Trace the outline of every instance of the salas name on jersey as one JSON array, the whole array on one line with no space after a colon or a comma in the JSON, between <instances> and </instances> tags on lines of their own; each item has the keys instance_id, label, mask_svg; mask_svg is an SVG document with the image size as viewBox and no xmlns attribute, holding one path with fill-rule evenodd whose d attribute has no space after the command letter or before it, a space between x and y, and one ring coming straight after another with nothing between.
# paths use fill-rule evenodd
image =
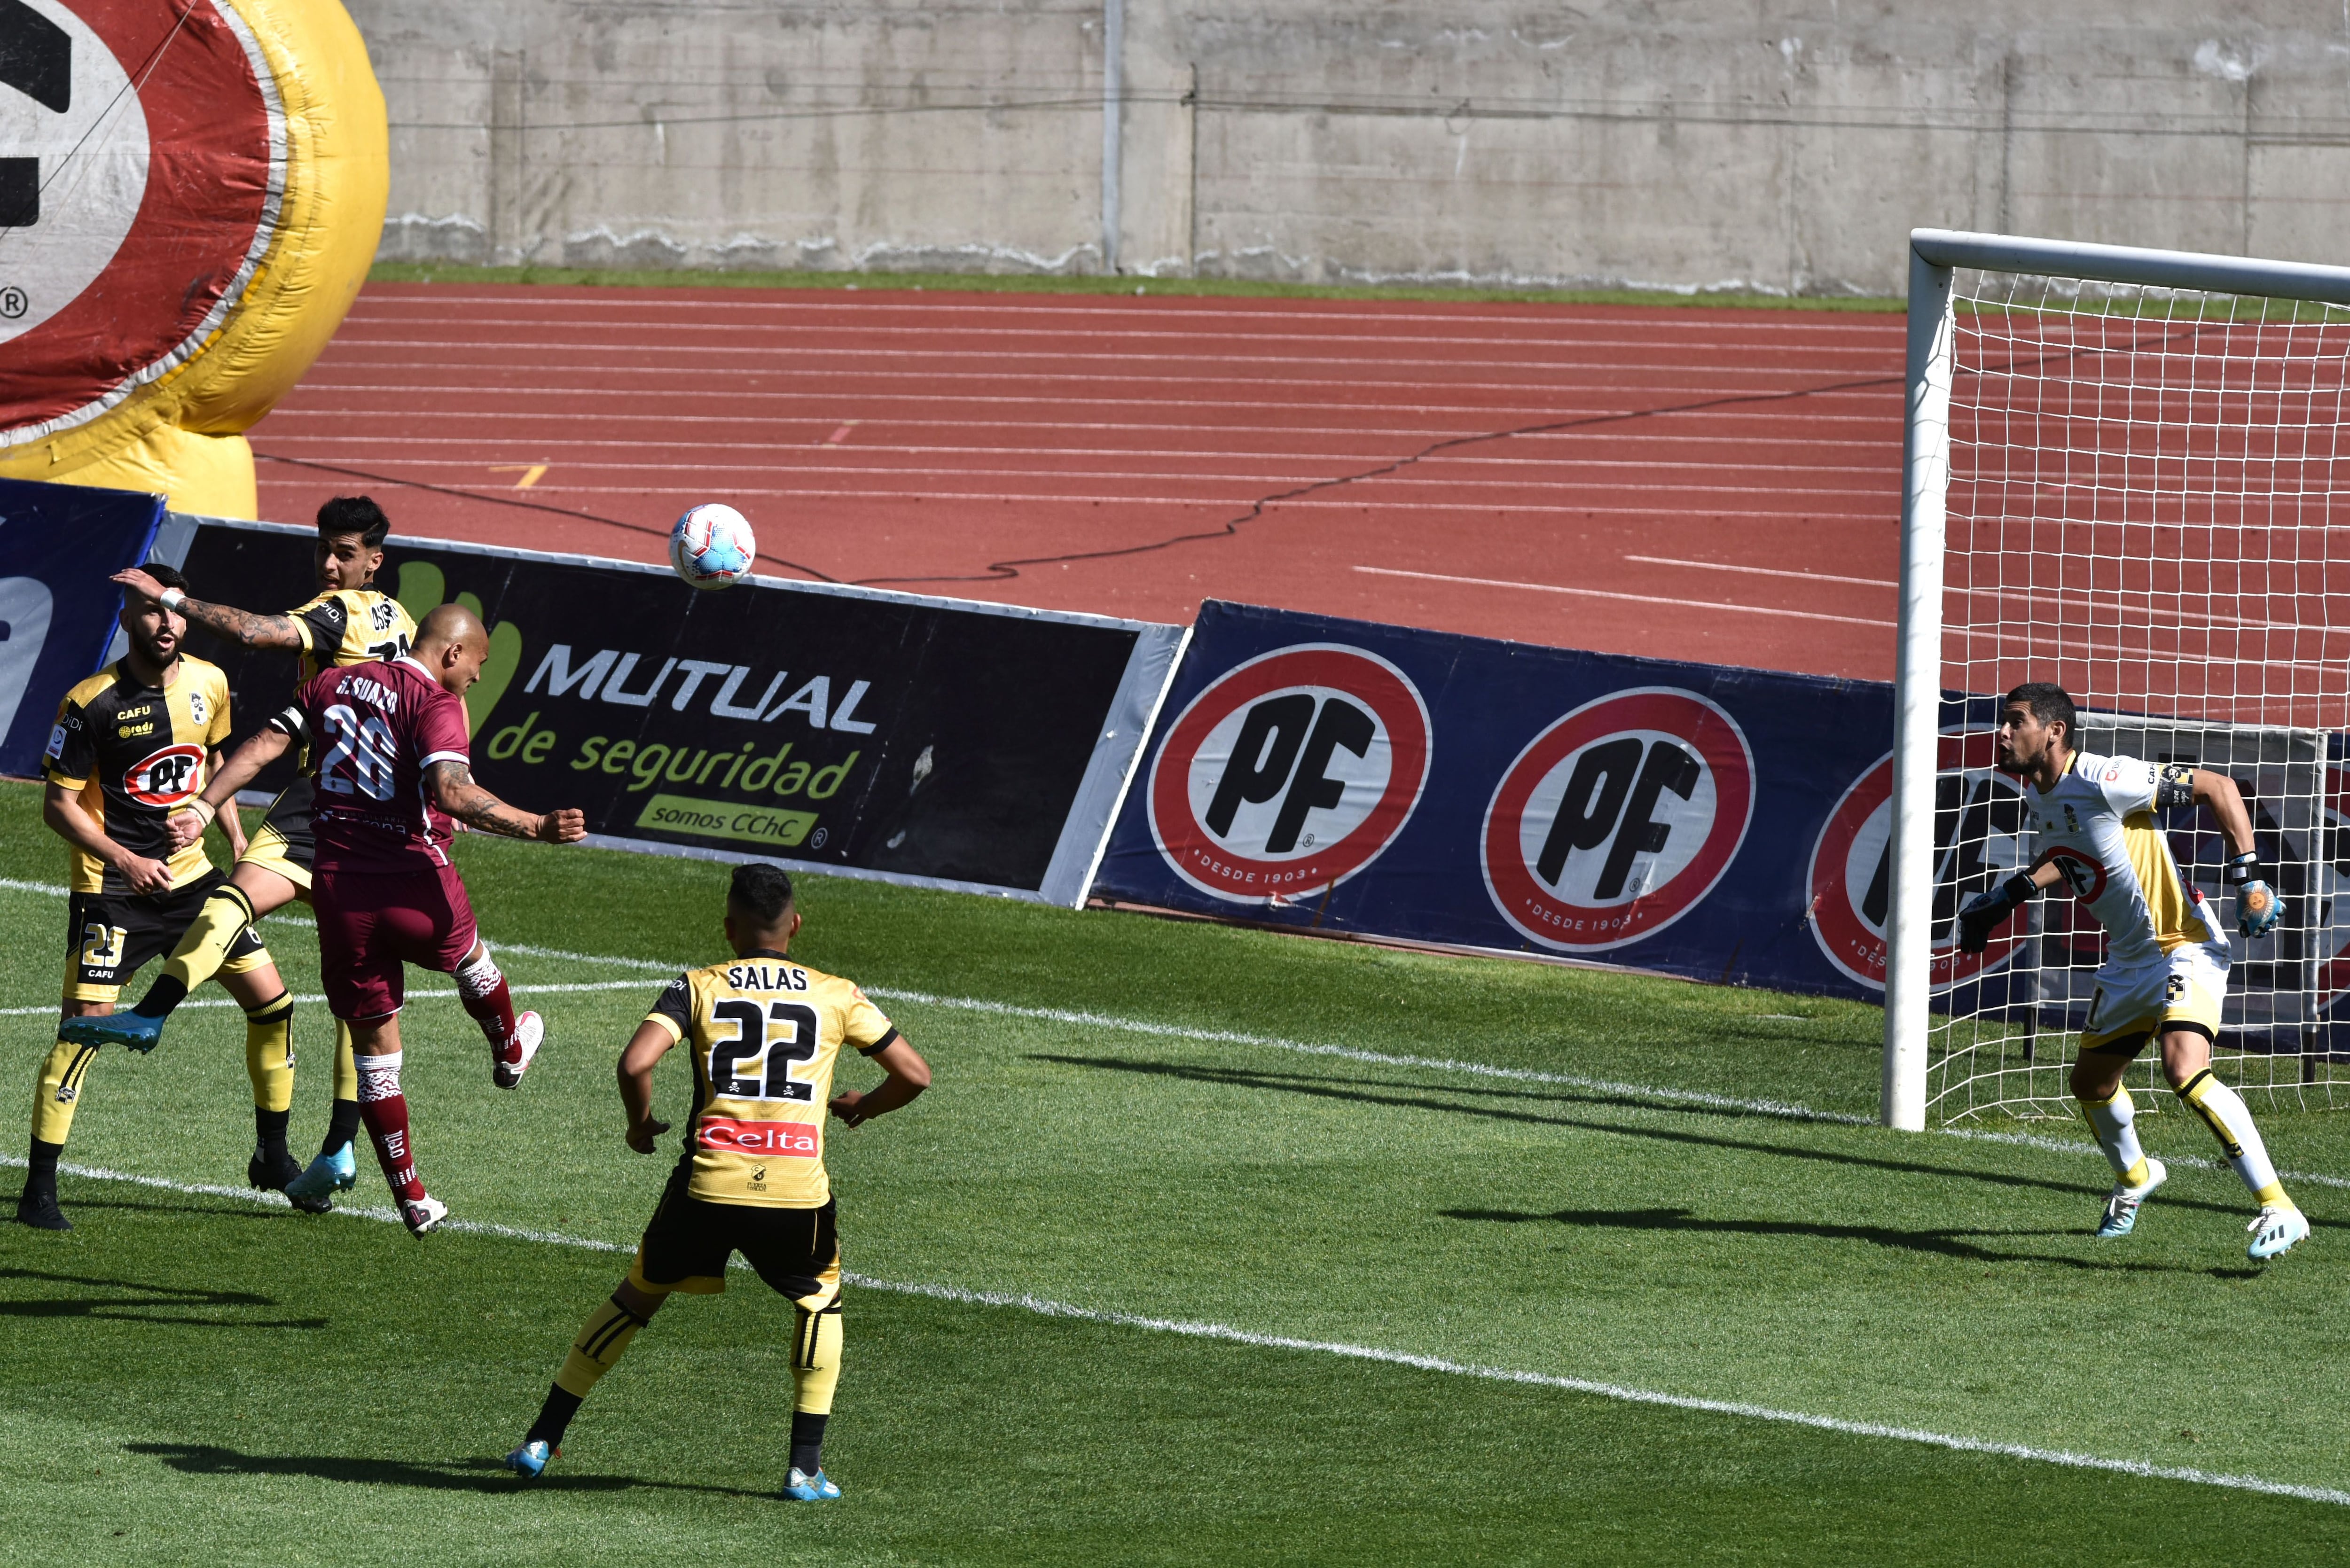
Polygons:
<instances>
[{"instance_id":1,"label":"salas name on jersey","mask_svg":"<svg viewBox=\"0 0 2350 1568\"><path fill-rule=\"evenodd\" d=\"M172 812L198 796L210 776L210 755L230 734L230 696L226 676L216 665L182 654L164 688L144 686L130 672L127 661L116 663L74 685L62 702L42 761L46 781L82 794L85 805L100 820L109 836L135 855L167 862L176 888L212 869L201 839L173 852L164 823ZM71 888L76 892L127 892L130 887L119 873L77 847L71 851Z\"/></svg>"},{"instance_id":2,"label":"salas name on jersey","mask_svg":"<svg viewBox=\"0 0 2350 1568\"><path fill-rule=\"evenodd\" d=\"M825 1122L835 1067L844 1044L869 1055L886 1048L897 1034L889 1022L854 983L792 961L779 952L756 952L733 961L684 972L666 988L648 1019L687 1047L693 1062L693 1104L684 1153L691 1195L712 1201L775 1207L819 1208L831 1195L823 1159Z\"/></svg>"},{"instance_id":3,"label":"salas name on jersey","mask_svg":"<svg viewBox=\"0 0 2350 1568\"><path fill-rule=\"evenodd\" d=\"M2108 933L2107 961L2123 966L2152 961L2183 945L2213 946L2225 962L2225 940L2205 898L2182 875L2155 809L2190 803L2192 766L2075 753L2067 772L2044 794L2031 786L2024 793L2037 838L2037 861L2054 864L2073 895Z\"/></svg>"},{"instance_id":4,"label":"salas name on jersey","mask_svg":"<svg viewBox=\"0 0 2350 1568\"><path fill-rule=\"evenodd\" d=\"M425 784L425 772L440 761L469 762L467 715L463 702L411 658L326 670L302 684L293 703L269 722L305 746L314 761L316 867L322 871L404 871L450 865L447 851L454 823L436 806Z\"/></svg>"}]
</instances>

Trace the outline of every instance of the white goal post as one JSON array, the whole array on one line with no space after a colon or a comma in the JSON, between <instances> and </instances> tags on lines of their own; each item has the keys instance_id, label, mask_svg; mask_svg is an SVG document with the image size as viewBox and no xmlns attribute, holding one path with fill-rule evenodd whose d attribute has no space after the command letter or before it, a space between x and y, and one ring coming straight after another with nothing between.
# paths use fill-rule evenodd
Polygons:
<instances>
[{"instance_id":1,"label":"white goal post","mask_svg":"<svg viewBox=\"0 0 2350 1568\"><path fill-rule=\"evenodd\" d=\"M2080 702L2084 747L2213 767L2236 776L2253 803L2265 859L2280 859L2287 923L2254 954L2242 944L2217 1059L2248 1086L2350 1105L2350 1075L2335 1089L2330 1004L2350 992L2350 833L2337 834L2350 807L2350 268L1924 229L1911 234L1887 969L1881 1119L1897 1129L1985 1112L2068 1114L2061 1042L2080 1025L2099 940L2052 896L2035 900L1981 960L1956 955L1949 933L1957 903L2015 867L2023 850L2020 795L1990 771L1987 733L1998 692L2026 680L2058 680ZM2209 885L2232 934L2232 907L2199 846L2210 834L2189 817L2168 825L2189 879ZM2344 911L2331 913L2335 877L2345 881Z\"/></svg>"}]
</instances>

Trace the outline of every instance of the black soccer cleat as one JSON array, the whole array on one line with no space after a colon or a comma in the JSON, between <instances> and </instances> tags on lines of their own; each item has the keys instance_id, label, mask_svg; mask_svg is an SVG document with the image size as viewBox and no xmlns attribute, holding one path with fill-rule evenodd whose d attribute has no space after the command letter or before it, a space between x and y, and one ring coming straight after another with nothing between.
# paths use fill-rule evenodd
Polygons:
<instances>
[{"instance_id":1,"label":"black soccer cleat","mask_svg":"<svg viewBox=\"0 0 2350 1568\"><path fill-rule=\"evenodd\" d=\"M16 1215L18 1223L50 1231L67 1231L74 1229L62 1212L54 1191L36 1191L28 1187L20 1195Z\"/></svg>"},{"instance_id":2,"label":"black soccer cleat","mask_svg":"<svg viewBox=\"0 0 2350 1568\"><path fill-rule=\"evenodd\" d=\"M282 1147L273 1156L257 1147L248 1162L247 1175L250 1185L256 1189L285 1192L287 1186L302 1174L303 1167ZM332 1210L331 1199L323 1196L299 1197L287 1193L288 1200L297 1209L308 1213L321 1214Z\"/></svg>"}]
</instances>

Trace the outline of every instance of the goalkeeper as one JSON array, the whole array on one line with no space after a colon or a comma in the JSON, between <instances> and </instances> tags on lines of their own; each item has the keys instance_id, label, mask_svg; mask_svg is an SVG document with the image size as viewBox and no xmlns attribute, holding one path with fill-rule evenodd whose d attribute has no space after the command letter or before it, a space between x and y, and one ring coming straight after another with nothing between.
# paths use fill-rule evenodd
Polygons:
<instances>
[{"instance_id":1,"label":"goalkeeper","mask_svg":"<svg viewBox=\"0 0 2350 1568\"><path fill-rule=\"evenodd\" d=\"M2164 1071L2172 1087L2216 1137L2230 1164L2261 1204L2248 1252L2256 1261L2282 1254L2310 1235L2309 1222L2282 1189L2242 1097L2211 1074L2209 1058L2221 1013L2231 956L2218 919L2201 893L2182 877L2155 811L2195 804L2210 808L2228 843L2240 930L2248 940L2268 936L2283 911L2256 855L2251 818L2236 784L2227 776L2186 763L2155 764L2074 750L2075 706L2060 686L2036 682L2018 686L2005 697L1998 732L2001 769L2022 775L2038 850L2033 867L1970 901L1959 915L1959 945L1966 951L1983 951L1992 932L2039 889L2063 881L2108 933L2107 959L2097 973L2071 1085L2117 1178L2095 1235L2111 1239L2130 1233L2142 1203L2167 1179L2165 1166L2141 1150L2123 1070L2158 1034Z\"/></svg>"}]
</instances>

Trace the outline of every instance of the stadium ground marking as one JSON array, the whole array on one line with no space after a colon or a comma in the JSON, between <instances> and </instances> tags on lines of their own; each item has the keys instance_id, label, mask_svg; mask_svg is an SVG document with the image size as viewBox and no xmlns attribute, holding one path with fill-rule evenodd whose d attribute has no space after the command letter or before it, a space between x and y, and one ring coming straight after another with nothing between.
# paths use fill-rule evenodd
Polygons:
<instances>
[{"instance_id":1,"label":"stadium ground marking","mask_svg":"<svg viewBox=\"0 0 2350 1568\"><path fill-rule=\"evenodd\" d=\"M538 984L512 983L510 989L514 994L529 994L629 991L640 990L643 982L636 981L609 981L587 982L559 982ZM235 1007L241 1005L229 998L208 998L180 1002L176 1011ZM55 1003L36 1006L0 1008L0 1017L18 1017L57 1013ZM460 993L452 989L406 992L406 1001L456 999ZM296 993L292 1000L297 1004L322 1004L328 1000L323 993Z\"/></svg>"},{"instance_id":2,"label":"stadium ground marking","mask_svg":"<svg viewBox=\"0 0 2350 1568\"><path fill-rule=\"evenodd\" d=\"M1246 1033L1157 1023L1112 1015L936 994L892 988L868 987L868 994L886 1000L1168 1038L1256 1046L1404 1068L1547 1084L1712 1109L1738 1110L1796 1120L1844 1126L1875 1126L1877 1118L1780 1102L1449 1059L1403 1055ZM1928 1130L1938 1136L2017 1147L2078 1157L2096 1152L2092 1143L1983 1129L1941 1127ZM691 964L506 944L493 951L670 972L690 970ZM517 993L631 990L639 981L513 985ZM2284 1179L2350 1190L2350 1179L2286 1169L2279 1173ZM0 877L0 888L64 897L65 888ZM2230 1168L2220 1161L2181 1154L2165 1157L2170 1164L2213 1171ZM0 1009L0 1018L54 1013L52 1005ZM226 998L183 1002L182 1008L217 1008L236 1005ZM409 992L417 1000L452 999L453 990ZM323 1003L323 994L297 995L296 1003Z\"/></svg>"},{"instance_id":3,"label":"stadium ground marking","mask_svg":"<svg viewBox=\"0 0 2350 1568\"><path fill-rule=\"evenodd\" d=\"M1369 1345L1256 1333L1225 1324L1090 1308L1030 1294L978 1291L931 1282L890 1281L844 1271L843 1281L860 1288L954 1303L1022 1311L1035 1315L1277 1350L1324 1355L1492 1382L1555 1389L1627 1403L1794 1426L1844 1436L1887 1440L2044 1464L2350 1506L2350 1491L1990 1439L1641 1388L1608 1382L1459 1361ZM60 1162L59 1171L82 1179L116 1181L156 1189L276 1206L274 1195L214 1184L192 1183ZM631 1255L633 1246L554 1232L451 1218L439 1230L619 1255ZM333 1214L382 1223L400 1223L389 1208L338 1207ZM26 1159L0 1155L0 1165L23 1168Z\"/></svg>"},{"instance_id":4,"label":"stadium ground marking","mask_svg":"<svg viewBox=\"0 0 2350 1568\"><path fill-rule=\"evenodd\" d=\"M1357 565L1352 569L1357 573L1629 602L1655 606L1668 606L1886 628L1895 627L1897 622L1877 618L1848 617L1818 612L1711 601L1697 601L1646 595ZM1503 508L1510 511L1590 511L1598 509L1572 507L1542 508L1513 506Z\"/></svg>"}]
</instances>

